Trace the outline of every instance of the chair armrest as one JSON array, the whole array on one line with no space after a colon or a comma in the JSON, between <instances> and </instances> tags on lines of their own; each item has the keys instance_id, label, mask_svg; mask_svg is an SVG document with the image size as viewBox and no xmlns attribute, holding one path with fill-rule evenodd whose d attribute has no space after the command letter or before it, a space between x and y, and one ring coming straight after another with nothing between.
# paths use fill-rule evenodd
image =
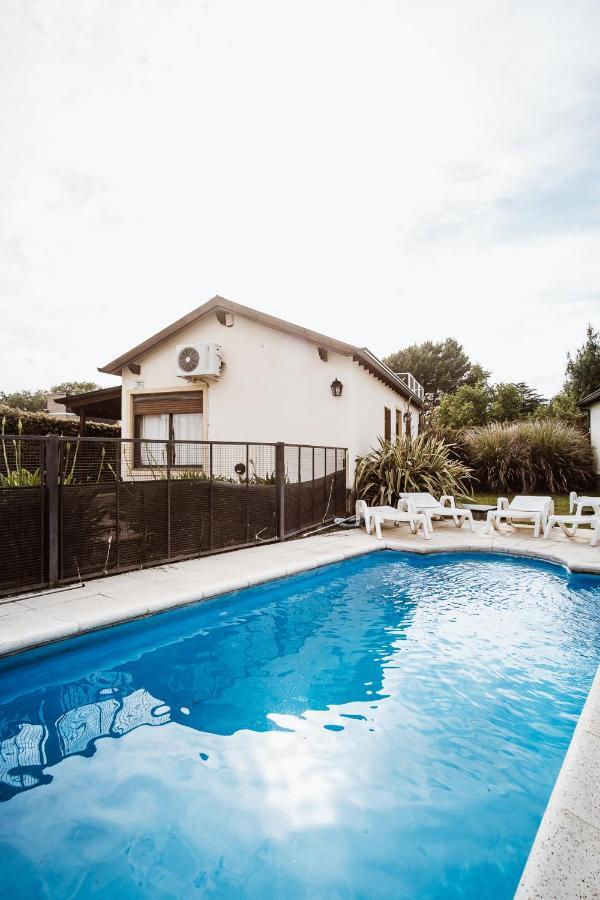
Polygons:
<instances>
[{"instance_id":1,"label":"chair armrest","mask_svg":"<svg viewBox=\"0 0 600 900\"><path fill-rule=\"evenodd\" d=\"M409 503L410 502L405 499L401 498L400 497L397 503L397 509L404 512L409 510Z\"/></svg>"},{"instance_id":2,"label":"chair armrest","mask_svg":"<svg viewBox=\"0 0 600 900\"><path fill-rule=\"evenodd\" d=\"M359 524L362 519L366 522L368 515L368 506L364 500L358 500L355 504L355 513L356 519Z\"/></svg>"},{"instance_id":3,"label":"chair armrest","mask_svg":"<svg viewBox=\"0 0 600 900\"><path fill-rule=\"evenodd\" d=\"M509 508L509 503L508 498L503 497L499 497L497 502L497 506L498 510L508 510Z\"/></svg>"},{"instance_id":4,"label":"chair armrest","mask_svg":"<svg viewBox=\"0 0 600 900\"><path fill-rule=\"evenodd\" d=\"M440 505L443 506L449 505L451 508L455 508L456 505L454 496L450 495L443 495L439 501ZM447 501L449 501L448 503L447 505Z\"/></svg>"}]
</instances>

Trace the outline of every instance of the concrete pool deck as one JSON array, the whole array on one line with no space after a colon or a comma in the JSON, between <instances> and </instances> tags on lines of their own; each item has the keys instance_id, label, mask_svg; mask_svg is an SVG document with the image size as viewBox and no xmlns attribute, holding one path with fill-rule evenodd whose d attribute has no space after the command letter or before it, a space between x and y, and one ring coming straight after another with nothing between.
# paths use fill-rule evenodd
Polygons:
<instances>
[{"instance_id":1,"label":"concrete pool deck","mask_svg":"<svg viewBox=\"0 0 600 900\"><path fill-rule=\"evenodd\" d=\"M590 547L589 538L568 539L558 532L553 540L533 539L531 528L507 529L492 535L484 534L484 523L476 521L474 533L449 523L437 523L431 540L411 535L407 528L383 528L383 541L356 529L324 533L279 544L272 544L101 578L73 587L22 595L0 601L0 657L87 632L320 567L349 558L384 549L429 553L471 551L504 553L547 560L564 566L573 572L600 575L600 547ZM517 898L600 898L600 674L596 675L538 832L517 893Z\"/></svg>"}]
</instances>

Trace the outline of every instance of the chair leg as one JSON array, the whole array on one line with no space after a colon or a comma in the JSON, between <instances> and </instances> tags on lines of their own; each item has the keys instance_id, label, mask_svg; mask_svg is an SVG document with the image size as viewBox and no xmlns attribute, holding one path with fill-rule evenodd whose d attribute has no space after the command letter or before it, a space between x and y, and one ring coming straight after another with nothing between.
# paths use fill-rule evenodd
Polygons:
<instances>
[{"instance_id":1,"label":"chair leg","mask_svg":"<svg viewBox=\"0 0 600 900\"><path fill-rule=\"evenodd\" d=\"M591 543L593 547L597 546L600 538L600 520L595 527L592 534Z\"/></svg>"},{"instance_id":2,"label":"chair leg","mask_svg":"<svg viewBox=\"0 0 600 900\"><path fill-rule=\"evenodd\" d=\"M539 516L537 514L534 519L534 535L533 533L534 538L535 538L539 537L541 524L541 520Z\"/></svg>"},{"instance_id":3,"label":"chair leg","mask_svg":"<svg viewBox=\"0 0 600 900\"><path fill-rule=\"evenodd\" d=\"M376 536L378 540L382 540L381 523L379 518L375 517L374 519L375 529Z\"/></svg>"}]
</instances>

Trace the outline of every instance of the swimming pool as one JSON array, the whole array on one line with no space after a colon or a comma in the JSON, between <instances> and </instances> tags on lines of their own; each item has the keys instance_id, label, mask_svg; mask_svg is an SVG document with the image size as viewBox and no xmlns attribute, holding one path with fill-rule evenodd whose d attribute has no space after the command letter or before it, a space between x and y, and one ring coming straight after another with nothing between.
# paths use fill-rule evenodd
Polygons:
<instances>
[{"instance_id":1,"label":"swimming pool","mask_svg":"<svg viewBox=\"0 0 600 900\"><path fill-rule=\"evenodd\" d=\"M571 575L549 564L494 555L412 555L385 551L75 639L0 661L0 896L151 898L194 897L512 897L600 657L600 578Z\"/></svg>"}]
</instances>

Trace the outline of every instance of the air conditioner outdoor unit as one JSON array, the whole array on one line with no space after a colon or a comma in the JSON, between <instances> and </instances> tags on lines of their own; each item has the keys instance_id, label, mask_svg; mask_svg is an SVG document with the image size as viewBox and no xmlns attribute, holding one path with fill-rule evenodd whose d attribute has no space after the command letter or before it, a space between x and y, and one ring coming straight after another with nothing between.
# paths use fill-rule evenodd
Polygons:
<instances>
[{"instance_id":1,"label":"air conditioner outdoor unit","mask_svg":"<svg viewBox=\"0 0 600 900\"><path fill-rule=\"evenodd\" d=\"M222 347L215 343L181 344L176 347L176 363L178 376L188 379L205 377L218 378L223 365L222 356Z\"/></svg>"}]
</instances>

